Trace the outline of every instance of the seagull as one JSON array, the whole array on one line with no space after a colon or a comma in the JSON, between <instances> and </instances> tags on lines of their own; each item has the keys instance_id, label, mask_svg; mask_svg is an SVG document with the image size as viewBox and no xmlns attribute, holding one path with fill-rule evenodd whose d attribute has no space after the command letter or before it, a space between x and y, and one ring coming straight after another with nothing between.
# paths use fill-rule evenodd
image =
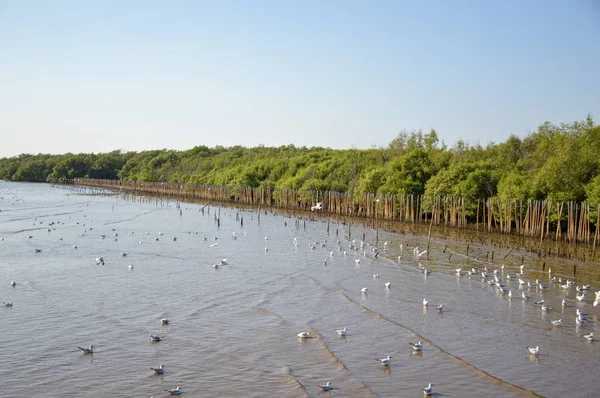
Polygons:
<instances>
[{"instance_id":1,"label":"seagull","mask_svg":"<svg viewBox=\"0 0 600 398\"><path fill-rule=\"evenodd\" d=\"M150 369L154 371L155 374L164 374L165 370L164 369L164 365L162 364L157 368L150 367Z\"/></svg>"},{"instance_id":2,"label":"seagull","mask_svg":"<svg viewBox=\"0 0 600 398\"><path fill-rule=\"evenodd\" d=\"M327 382L324 386L318 385L319 388L323 391L330 391L334 389L330 382Z\"/></svg>"},{"instance_id":3,"label":"seagull","mask_svg":"<svg viewBox=\"0 0 600 398\"><path fill-rule=\"evenodd\" d=\"M413 349L417 351L421 351L422 349L422 341L419 341L419 342L415 344L416 343L409 343L413 348Z\"/></svg>"},{"instance_id":4,"label":"seagull","mask_svg":"<svg viewBox=\"0 0 600 398\"><path fill-rule=\"evenodd\" d=\"M528 295L525 293L525 292L522 292L522 299L529 299L532 297Z\"/></svg>"},{"instance_id":5,"label":"seagull","mask_svg":"<svg viewBox=\"0 0 600 398\"><path fill-rule=\"evenodd\" d=\"M552 310L552 307L548 306L544 304L543 303L541 307L543 311L547 311Z\"/></svg>"},{"instance_id":6,"label":"seagull","mask_svg":"<svg viewBox=\"0 0 600 398\"><path fill-rule=\"evenodd\" d=\"M437 311L442 312L443 310L443 304L441 304L437 307Z\"/></svg>"},{"instance_id":7,"label":"seagull","mask_svg":"<svg viewBox=\"0 0 600 398\"><path fill-rule=\"evenodd\" d=\"M428 306L429 301L424 298L423 299L423 306L426 307Z\"/></svg>"},{"instance_id":8,"label":"seagull","mask_svg":"<svg viewBox=\"0 0 600 398\"><path fill-rule=\"evenodd\" d=\"M311 211L319 210L323 209L322 208L323 203L321 202L317 202L317 204L313 206L311 206Z\"/></svg>"},{"instance_id":9,"label":"seagull","mask_svg":"<svg viewBox=\"0 0 600 398\"><path fill-rule=\"evenodd\" d=\"M4 302L5 307L11 307L13 306L13 302L12 301L8 302L2 301L3 304Z\"/></svg>"},{"instance_id":10,"label":"seagull","mask_svg":"<svg viewBox=\"0 0 600 398\"><path fill-rule=\"evenodd\" d=\"M228 264L228 260L225 258L221 259L220 261L222 265L226 265Z\"/></svg>"},{"instance_id":11,"label":"seagull","mask_svg":"<svg viewBox=\"0 0 600 398\"><path fill-rule=\"evenodd\" d=\"M432 392L432 388L433 384L429 383L429 385L425 388L423 390L425 395L430 396Z\"/></svg>"},{"instance_id":12,"label":"seagull","mask_svg":"<svg viewBox=\"0 0 600 398\"><path fill-rule=\"evenodd\" d=\"M544 304L544 300L540 300L540 301L535 302L535 304L542 305L540 304Z\"/></svg>"},{"instance_id":13,"label":"seagull","mask_svg":"<svg viewBox=\"0 0 600 398\"><path fill-rule=\"evenodd\" d=\"M128 268L131 270L133 269L133 265L131 264L127 266L129 267Z\"/></svg>"},{"instance_id":14,"label":"seagull","mask_svg":"<svg viewBox=\"0 0 600 398\"><path fill-rule=\"evenodd\" d=\"M94 354L95 352L95 347L94 345L90 345L88 348L78 347L83 353L84 354Z\"/></svg>"},{"instance_id":15,"label":"seagull","mask_svg":"<svg viewBox=\"0 0 600 398\"><path fill-rule=\"evenodd\" d=\"M596 339L594 334L592 331L592 333L582 336L585 338L589 341L595 341Z\"/></svg>"},{"instance_id":16,"label":"seagull","mask_svg":"<svg viewBox=\"0 0 600 398\"><path fill-rule=\"evenodd\" d=\"M168 325L170 322L171 321L167 318L162 318L161 320L161 324L166 325Z\"/></svg>"},{"instance_id":17,"label":"seagull","mask_svg":"<svg viewBox=\"0 0 600 398\"><path fill-rule=\"evenodd\" d=\"M561 305L563 306L561 307L565 307L567 306L566 301L566 299L562 299Z\"/></svg>"},{"instance_id":18,"label":"seagull","mask_svg":"<svg viewBox=\"0 0 600 398\"><path fill-rule=\"evenodd\" d=\"M162 337L158 335L151 334L149 335L150 341L154 342L158 342L162 340Z\"/></svg>"},{"instance_id":19,"label":"seagull","mask_svg":"<svg viewBox=\"0 0 600 398\"><path fill-rule=\"evenodd\" d=\"M391 285L391 282L386 282L385 284L385 288L390 289Z\"/></svg>"},{"instance_id":20,"label":"seagull","mask_svg":"<svg viewBox=\"0 0 600 398\"><path fill-rule=\"evenodd\" d=\"M585 294L580 294L582 295L576 295L576 299L579 301L583 301L585 297Z\"/></svg>"},{"instance_id":21,"label":"seagull","mask_svg":"<svg viewBox=\"0 0 600 398\"><path fill-rule=\"evenodd\" d=\"M380 362L383 366L389 366L391 361L391 359L392 357L388 355L388 357L387 358L377 359L376 360Z\"/></svg>"},{"instance_id":22,"label":"seagull","mask_svg":"<svg viewBox=\"0 0 600 398\"><path fill-rule=\"evenodd\" d=\"M102 264L100 265L104 265L104 261L102 257L99 257L95 259L96 264L98 265Z\"/></svg>"},{"instance_id":23,"label":"seagull","mask_svg":"<svg viewBox=\"0 0 600 398\"><path fill-rule=\"evenodd\" d=\"M13 287L17 286L16 285L16 282L15 281L11 281L10 285Z\"/></svg>"},{"instance_id":24,"label":"seagull","mask_svg":"<svg viewBox=\"0 0 600 398\"><path fill-rule=\"evenodd\" d=\"M310 332L302 332L298 334L297 337L302 338L308 338L310 336Z\"/></svg>"},{"instance_id":25,"label":"seagull","mask_svg":"<svg viewBox=\"0 0 600 398\"><path fill-rule=\"evenodd\" d=\"M537 355L539 352L539 346L535 346L537 347L526 347L532 355Z\"/></svg>"},{"instance_id":26,"label":"seagull","mask_svg":"<svg viewBox=\"0 0 600 398\"><path fill-rule=\"evenodd\" d=\"M559 326L562 325L562 319L557 319L559 320L554 320L550 322L555 326Z\"/></svg>"},{"instance_id":27,"label":"seagull","mask_svg":"<svg viewBox=\"0 0 600 398\"><path fill-rule=\"evenodd\" d=\"M361 290L361 293L366 294L368 290L367 287L363 287Z\"/></svg>"},{"instance_id":28,"label":"seagull","mask_svg":"<svg viewBox=\"0 0 600 398\"><path fill-rule=\"evenodd\" d=\"M379 278L379 274L377 273L373 273L373 278Z\"/></svg>"},{"instance_id":29,"label":"seagull","mask_svg":"<svg viewBox=\"0 0 600 398\"><path fill-rule=\"evenodd\" d=\"M168 392L171 395L179 395L183 393L183 389L179 386L178 386L174 389L168 389L164 391Z\"/></svg>"},{"instance_id":30,"label":"seagull","mask_svg":"<svg viewBox=\"0 0 600 398\"><path fill-rule=\"evenodd\" d=\"M347 326L345 327L344 328L340 330L336 330L336 331L338 335L343 337L346 336L347 330Z\"/></svg>"}]
</instances>

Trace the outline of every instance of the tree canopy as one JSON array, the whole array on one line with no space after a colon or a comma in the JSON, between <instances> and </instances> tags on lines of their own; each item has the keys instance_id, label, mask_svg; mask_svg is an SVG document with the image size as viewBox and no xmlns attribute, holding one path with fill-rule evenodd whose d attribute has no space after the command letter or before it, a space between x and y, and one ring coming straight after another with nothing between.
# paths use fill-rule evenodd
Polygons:
<instances>
[{"instance_id":1,"label":"tree canopy","mask_svg":"<svg viewBox=\"0 0 600 398\"><path fill-rule=\"evenodd\" d=\"M451 147L440 141L435 130L425 133L421 131L403 131L385 147L361 150L287 146L246 148L240 146L211 148L201 145L185 151L161 150L91 154L34 155L26 154L0 159L0 179L17 181L56 181L81 177L138 181L155 181L196 184L227 185L304 190L328 190L341 192L443 195L461 196L472 202L494 196L513 199L546 199L564 201L587 201L595 207L600 201L600 128L589 115L584 121L555 125L547 122L523 138L513 134L504 142L481 146L459 141Z\"/></svg>"}]
</instances>

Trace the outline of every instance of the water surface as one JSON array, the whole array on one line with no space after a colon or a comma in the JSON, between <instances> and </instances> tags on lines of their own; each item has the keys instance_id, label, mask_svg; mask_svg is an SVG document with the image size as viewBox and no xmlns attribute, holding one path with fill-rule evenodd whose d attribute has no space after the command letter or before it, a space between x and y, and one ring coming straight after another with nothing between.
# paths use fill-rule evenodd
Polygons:
<instances>
[{"instance_id":1,"label":"water surface","mask_svg":"<svg viewBox=\"0 0 600 398\"><path fill-rule=\"evenodd\" d=\"M572 396L577 385L577 396L594 396L596 387L595 364L599 363L599 343L587 342L582 336L595 331L600 307L593 307L594 292L589 291L583 301L575 300L575 291L552 284L545 290L518 286L516 279L506 282L516 295L525 290L533 300L510 299L478 277L455 276L453 267L483 267L484 263L455 256L449 265L444 241L432 241L429 259L413 257L413 246L425 243L422 237L396 236L379 232L379 256L374 256L375 233L366 229L366 244L361 248L358 230L332 223L329 235L324 220L301 222L287 216L244 211L185 204L126 201L115 196L89 196L45 184L0 183L0 300L13 302L13 308L0 307L2 319L0 390L5 397L76 397L167 396L165 389L182 386L186 396L280 396L423 397L422 388L431 382L437 397L495 396L504 397L540 395L552 397ZM551 276L526 263L524 279L549 281ZM575 327L576 307L589 314L589 324ZM506 263L503 279L518 271L518 263ZM408 342L424 341L424 351L415 354ZM322 394L317 385L330 381L336 390ZM166 374L154 376L149 367L165 364ZM542 299L554 309L545 314L534 302ZM81 354L77 346L98 348L93 356ZM392 355L391 367L380 366L376 359ZM525 346L540 346L541 356L530 356ZM165 337L160 343L149 343L150 332ZM418 268L418 262L435 272L426 277ZM297 333L308 330L315 338L297 339ZM347 338L340 338L335 330L348 326ZM549 320L563 318L564 326L555 328ZM432 302L427 309L422 306L423 296ZM95 257L103 257L106 265L96 265ZM167 327L160 324L165 316L172 321ZM225 257L229 264L212 268ZM561 308L561 298L566 298L569 306ZM595 283L592 277L576 283ZM434 310L442 302L445 312Z\"/></svg>"}]
</instances>

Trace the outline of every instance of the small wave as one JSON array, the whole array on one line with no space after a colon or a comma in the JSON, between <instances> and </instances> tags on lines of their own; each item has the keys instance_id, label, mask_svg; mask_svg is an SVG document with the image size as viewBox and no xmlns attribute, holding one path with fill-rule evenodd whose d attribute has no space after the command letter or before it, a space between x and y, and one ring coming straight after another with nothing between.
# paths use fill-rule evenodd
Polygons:
<instances>
[{"instance_id":1,"label":"small wave","mask_svg":"<svg viewBox=\"0 0 600 398\"><path fill-rule=\"evenodd\" d=\"M296 385L300 391L301 390L304 394L304 396L308 397L310 396L307 389L306 388L298 379L294 374L293 370L291 367L287 366L282 369L282 371L280 374L282 377L291 383Z\"/></svg>"},{"instance_id":2,"label":"small wave","mask_svg":"<svg viewBox=\"0 0 600 398\"><path fill-rule=\"evenodd\" d=\"M152 213L158 210L159 209L153 209L153 210L139 214L130 218L126 219L119 220L115 221L107 222L103 223L103 225L110 225L117 224L125 222L134 220L138 218Z\"/></svg>"},{"instance_id":3,"label":"small wave","mask_svg":"<svg viewBox=\"0 0 600 398\"><path fill-rule=\"evenodd\" d=\"M488 372L475 366L464 359L451 353L443 348L437 345L425 337L417 331L390 318L378 312L371 309L360 303L355 301L347 295L342 287L338 285L345 292L341 294L350 302L367 312L389 323L409 331L423 341L427 342L441 352L454 359L461 365L475 372L481 373L483 377L490 379L496 383L506 386L507 388L514 389L537 397L541 397L543 396L529 389L509 382L491 374Z\"/></svg>"},{"instance_id":4,"label":"small wave","mask_svg":"<svg viewBox=\"0 0 600 398\"><path fill-rule=\"evenodd\" d=\"M286 323L285 319L280 315L275 312L260 306L268 301L264 301L257 305L252 307L251 308L256 311L270 315L278 319L283 323Z\"/></svg>"}]
</instances>

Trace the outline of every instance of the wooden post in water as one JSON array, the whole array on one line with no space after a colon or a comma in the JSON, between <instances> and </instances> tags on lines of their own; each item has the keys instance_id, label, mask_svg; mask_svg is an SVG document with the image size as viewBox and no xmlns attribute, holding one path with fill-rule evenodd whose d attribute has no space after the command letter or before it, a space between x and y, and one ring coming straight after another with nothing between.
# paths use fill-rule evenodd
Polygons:
<instances>
[{"instance_id":1,"label":"wooden post in water","mask_svg":"<svg viewBox=\"0 0 600 398\"><path fill-rule=\"evenodd\" d=\"M378 244L378 208L380 199L377 199L375 200L376 204L375 216L376 232L376 247Z\"/></svg>"},{"instance_id":2,"label":"wooden post in water","mask_svg":"<svg viewBox=\"0 0 600 398\"><path fill-rule=\"evenodd\" d=\"M433 219L434 219L433 215L435 211L435 204L434 207L432 209L432 215L431 219L428 233L427 250L426 255L427 255L426 259L429 260L430 247L431 233L433 223Z\"/></svg>"},{"instance_id":3,"label":"wooden post in water","mask_svg":"<svg viewBox=\"0 0 600 398\"><path fill-rule=\"evenodd\" d=\"M600 202L598 205L597 215L596 218L595 231L593 243L592 252L592 262L595 261L595 257L596 243L600 235L599 225L600 215Z\"/></svg>"}]
</instances>

